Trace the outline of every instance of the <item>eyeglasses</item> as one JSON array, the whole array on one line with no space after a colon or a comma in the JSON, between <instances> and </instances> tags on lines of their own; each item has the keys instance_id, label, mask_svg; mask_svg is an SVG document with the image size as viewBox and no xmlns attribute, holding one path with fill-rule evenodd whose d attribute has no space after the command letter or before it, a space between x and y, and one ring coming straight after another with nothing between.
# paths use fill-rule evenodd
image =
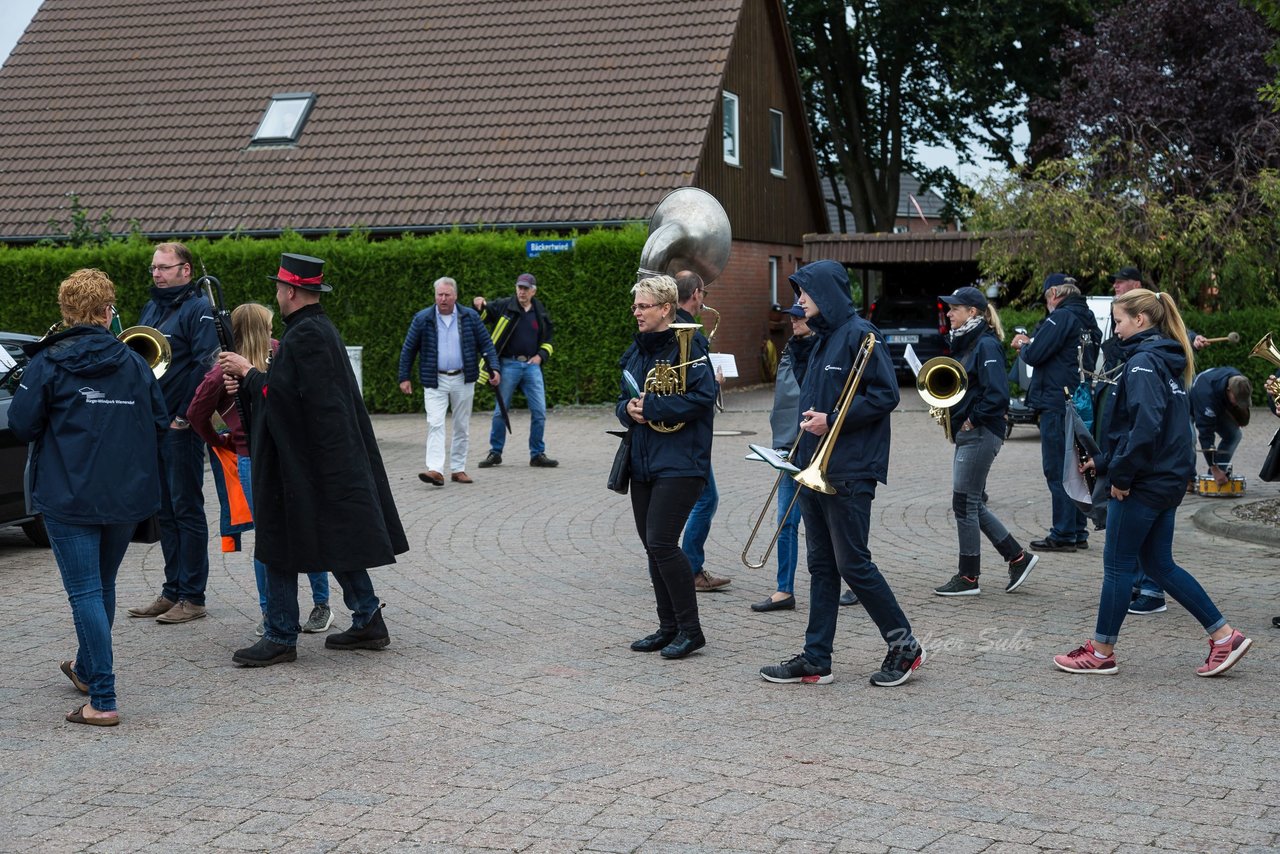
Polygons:
<instances>
[{"instance_id":1,"label":"eyeglasses","mask_svg":"<svg viewBox=\"0 0 1280 854\"><path fill-rule=\"evenodd\" d=\"M185 262L180 262L176 264L166 265L150 265L148 268L150 273L154 274L158 270L167 270L179 267L184 266Z\"/></svg>"},{"instance_id":2,"label":"eyeglasses","mask_svg":"<svg viewBox=\"0 0 1280 854\"><path fill-rule=\"evenodd\" d=\"M634 303L631 307L632 314L638 311L643 311L666 304L667 303Z\"/></svg>"}]
</instances>

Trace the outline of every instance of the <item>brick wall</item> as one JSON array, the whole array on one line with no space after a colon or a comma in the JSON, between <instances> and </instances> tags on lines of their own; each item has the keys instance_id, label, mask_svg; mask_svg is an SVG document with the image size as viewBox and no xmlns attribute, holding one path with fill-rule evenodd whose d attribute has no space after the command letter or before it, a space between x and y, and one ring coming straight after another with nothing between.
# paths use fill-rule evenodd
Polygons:
<instances>
[{"instance_id":1,"label":"brick wall","mask_svg":"<svg viewBox=\"0 0 1280 854\"><path fill-rule=\"evenodd\" d=\"M726 388L762 383L761 353L766 339L771 338L779 351L791 333L789 323L775 315L771 321L770 256L778 258L778 302L785 308L794 302L794 295L786 278L799 267L803 247L797 245L734 241L729 264L709 290L707 303L721 313L721 320L712 345L715 352L732 353L736 360L740 377L726 381ZM702 318L708 330L713 322L709 314Z\"/></svg>"}]
</instances>

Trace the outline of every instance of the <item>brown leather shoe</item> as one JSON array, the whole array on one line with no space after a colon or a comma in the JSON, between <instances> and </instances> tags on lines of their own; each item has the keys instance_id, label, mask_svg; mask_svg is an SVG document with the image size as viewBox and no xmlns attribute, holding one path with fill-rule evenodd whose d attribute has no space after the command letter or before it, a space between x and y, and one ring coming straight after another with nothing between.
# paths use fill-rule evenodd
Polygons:
<instances>
[{"instance_id":1,"label":"brown leather shoe","mask_svg":"<svg viewBox=\"0 0 1280 854\"><path fill-rule=\"evenodd\" d=\"M451 475L452 482L469 484L475 482L464 472L456 472Z\"/></svg>"},{"instance_id":2,"label":"brown leather shoe","mask_svg":"<svg viewBox=\"0 0 1280 854\"><path fill-rule=\"evenodd\" d=\"M168 624L185 623L206 616L206 606L195 604L185 600L180 600L177 604L164 613L156 617L156 622Z\"/></svg>"},{"instance_id":3,"label":"brown leather shoe","mask_svg":"<svg viewBox=\"0 0 1280 854\"><path fill-rule=\"evenodd\" d=\"M419 478L422 482L432 484L436 486L444 486L444 479L442 474L433 470L429 470L420 473Z\"/></svg>"},{"instance_id":4,"label":"brown leather shoe","mask_svg":"<svg viewBox=\"0 0 1280 854\"><path fill-rule=\"evenodd\" d=\"M731 584L731 579L724 577L717 577L704 570L694 574L695 588L696 592L708 592L721 590Z\"/></svg>"},{"instance_id":5,"label":"brown leather shoe","mask_svg":"<svg viewBox=\"0 0 1280 854\"><path fill-rule=\"evenodd\" d=\"M153 602L147 605L130 608L126 611L130 617L156 617L167 612L178 603L159 595Z\"/></svg>"}]
</instances>

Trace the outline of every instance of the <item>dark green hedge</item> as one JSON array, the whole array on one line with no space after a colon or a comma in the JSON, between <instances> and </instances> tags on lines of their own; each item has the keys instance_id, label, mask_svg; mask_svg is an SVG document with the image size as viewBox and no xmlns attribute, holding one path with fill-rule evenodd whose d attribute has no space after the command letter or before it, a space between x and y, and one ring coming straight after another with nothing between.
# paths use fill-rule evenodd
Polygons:
<instances>
[{"instance_id":1,"label":"dark green hedge","mask_svg":"<svg viewBox=\"0 0 1280 854\"><path fill-rule=\"evenodd\" d=\"M562 238L562 234L532 235L508 231L452 232L372 242L360 234L309 240L293 234L272 240L238 238L188 241L196 259L221 281L228 309L246 301L259 301L274 309L274 284L265 277L276 272L281 252L310 254L326 259L325 278L335 289L322 300L347 344L363 346L363 381L366 401L373 412L401 412L421 410L421 394L406 397L398 392L396 372L402 343L413 314L434 302L431 283L442 275L458 280L460 303L469 306L476 295L494 298L512 295L517 274L531 271L538 279L537 297L546 304L555 325L555 354L545 372L549 405L611 401L617 393L617 361L634 332L629 291L647 232L642 226L621 230L597 230L575 236L574 251L525 258L526 240ZM119 311L126 326L133 324L149 297L152 242L138 239L81 248L60 246L0 247L0 329L40 335L59 317L55 296L61 279L78 268L98 267L116 282ZM476 403L477 411L492 405L492 394L481 390Z\"/></svg>"},{"instance_id":2,"label":"dark green hedge","mask_svg":"<svg viewBox=\"0 0 1280 854\"><path fill-rule=\"evenodd\" d=\"M1192 311L1183 312L1183 319L1188 328L1208 338L1226 337L1232 332L1238 332L1240 342L1234 345L1227 342L1214 343L1196 353L1196 371L1229 364L1250 378L1254 388L1253 401L1255 405L1266 405L1266 397L1261 385L1276 367L1264 359L1249 357L1249 353L1268 331L1280 336L1280 309L1236 309L1229 313L1206 314ZM1016 354L1008 345L1014 327L1020 325L1033 329L1044 317L1043 310L1022 311L1009 309L1001 309L1001 321L1005 328L1007 357L1011 365Z\"/></svg>"}]
</instances>

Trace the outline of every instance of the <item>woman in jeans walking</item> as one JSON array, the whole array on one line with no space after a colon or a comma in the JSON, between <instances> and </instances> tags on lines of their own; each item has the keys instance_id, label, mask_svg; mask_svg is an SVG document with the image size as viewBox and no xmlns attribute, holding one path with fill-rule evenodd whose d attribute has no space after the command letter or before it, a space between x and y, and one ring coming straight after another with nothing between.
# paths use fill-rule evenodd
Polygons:
<instances>
[{"instance_id":1,"label":"woman in jeans walking","mask_svg":"<svg viewBox=\"0 0 1280 854\"><path fill-rule=\"evenodd\" d=\"M115 609L116 574L138 523L160 510L159 441L170 425L165 402L148 363L109 332L115 299L114 283L101 271L83 268L62 282L57 295L65 328L23 348L31 358L11 403L8 423L19 440L32 443L29 463L32 475L31 501L43 518L71 608L79 647L74 661L61 662L61 670L89 700L64 716L69 722L99 726L119 725L111 633Z\"/></svg>"},{"instance_id":2,"label":"woman in jeans walking","mask_svg":"<svg viewBox=\"0 0 1280 854\"><path fill-rule=\"evenodd\" d=\"M958 571L947 583L935 589L937 595L950 597L980 594L981 537L985 535L1008 564L1009 578L1004 591L1010 594L1025 582L1040 557L1025 550L986 505L986 485L988 474L1005 438L1008 403L1008 379L1002 343L1004 335L998 314L978 288L963 287L939 299L948 304L949 339L953 355L967 372L968 386L964 397L947 411L954 443L952 508L956 520L959 543Z\"/></svg>"},{"instance_id":3,"label":"woman in jeans walking","mask_svg":"<svg viewBox=\"0 0 1280 854\"><path fill-rule=\"evenodd\" d=\"M1092 468L1110 478L1103 581L1094 637L1082 646L1054 658L1056 668L1070 673L1116 674L1114 648L1128 608L1139 565L1200 622L1209 637L1209 655L1195 673L1206 678L1226 672L1248 651L1252 642L1229 625L1197 580L1174 562L1171 554L1176 510L1195 471L1195 448L1191 430L1187 388L1194 373L1193 353L1179 311L1170 295L1137 288L1117 298L1112 305L1115 335L1120 338L1125 363L1110 408L1101 453L1081 466L1082 471Z\"/></svg>"}]
</instances>

